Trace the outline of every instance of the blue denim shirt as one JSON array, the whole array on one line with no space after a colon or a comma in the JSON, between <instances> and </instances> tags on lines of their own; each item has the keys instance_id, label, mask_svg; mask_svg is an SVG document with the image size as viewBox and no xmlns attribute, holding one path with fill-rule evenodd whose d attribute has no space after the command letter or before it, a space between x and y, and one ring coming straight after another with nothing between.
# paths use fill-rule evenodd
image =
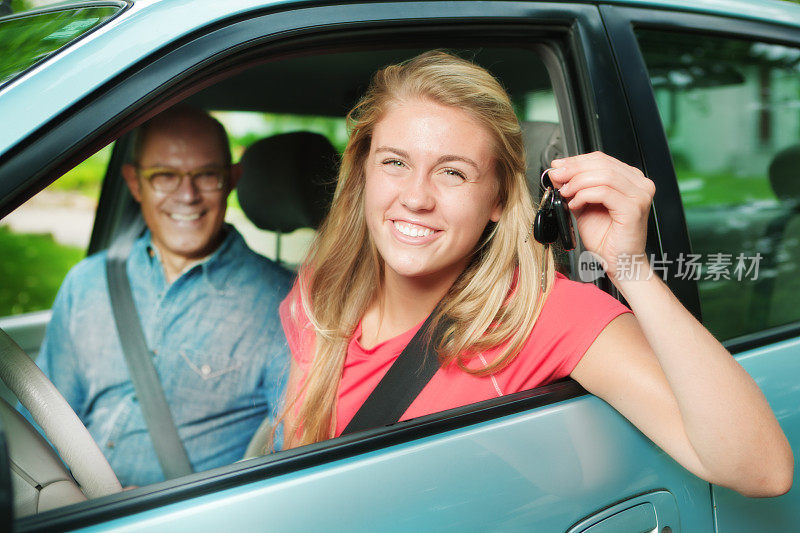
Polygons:
<instances>
[{"instance_id":1,"label":"blue denim shirt","mask_svg":"<svg viewBox=\"0 0 800 533\"><path fill-rule=\"evenodd\" d=\"M290 289L293 274L251 251L235 228L227 227L227 236L217 251L207 260L190 268L169 285L148 233L135 243L127 263L135 304L178 431L196 472L240 460L255 430L267 415L274 415L288 371L288 349L278 315L278 306ZM105 454L123 486L142 485L164 480L126 365L110 307L105 270L106 253L99 253L80 262L69 272L56 297L52 315L37 363L68 401Z\"/></svg>"}]
</instances>

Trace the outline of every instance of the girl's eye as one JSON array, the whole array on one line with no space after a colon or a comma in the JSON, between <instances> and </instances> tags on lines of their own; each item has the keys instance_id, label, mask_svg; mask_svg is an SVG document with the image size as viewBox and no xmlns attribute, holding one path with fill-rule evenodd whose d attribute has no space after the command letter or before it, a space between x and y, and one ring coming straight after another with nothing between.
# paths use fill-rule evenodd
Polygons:
<instances>
[{"instance_id":1,"label":"girl's eye","mask_svg":"<svg viewBox=\"0 0 800 533\"><path fill-rule=\"evenodd\" d=\"M443 171L446 175L451 176L455 178L458 178L463 181L466 181L467 179L466 175L462 172L456 169L452 168L447 168L443 169Z\"/></svg>"},{"instance_id":2,"label":"girl's eye","mask_svg":"<svg viewBox=\"0 0 800 533\"><path fill-rule=\"evenodd\" d=\"M403 162L397 159L387 159L382 162L383 165L400 168L401 167L405 166Z\"/></svg>"}]
</instances>

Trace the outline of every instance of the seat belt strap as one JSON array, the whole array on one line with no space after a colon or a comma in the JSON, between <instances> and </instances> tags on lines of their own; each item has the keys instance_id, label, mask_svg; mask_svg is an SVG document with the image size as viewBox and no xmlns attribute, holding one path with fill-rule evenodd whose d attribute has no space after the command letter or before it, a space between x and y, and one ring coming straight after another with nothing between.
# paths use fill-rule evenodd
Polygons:
<instances>
[{"instance_id":1,"label":"seat belt strap","mask_svg":"<svg viewBox=\"0 0 800 533\"><path fill-rule=\"evenodd\" d=\"M107 279L112 309L119 338L127 365L159 463L166 479L170 479L192 473L193 470L186 451L180 438L167 402L163 388L152 360L153 355L148 348L142 327L135 306L126 267L127 259L133 244L143 229L143 221L136 224L108 250L106 264Z\"/></svg>"},{"instance_id":2,"label":"seat belt strap","mask_svg":"<svg viewBox=\"0 0 800 533\"><path fill-rule=\"evenodd\" d=\"M443 337L445 331L453 322L446 317L441 318L432 334L428 334L436 309L426 320L345 428L342 435L366 429L389 425L397 422L429 382L440 367L436 346Z\"/></svg>"}]
</instances>

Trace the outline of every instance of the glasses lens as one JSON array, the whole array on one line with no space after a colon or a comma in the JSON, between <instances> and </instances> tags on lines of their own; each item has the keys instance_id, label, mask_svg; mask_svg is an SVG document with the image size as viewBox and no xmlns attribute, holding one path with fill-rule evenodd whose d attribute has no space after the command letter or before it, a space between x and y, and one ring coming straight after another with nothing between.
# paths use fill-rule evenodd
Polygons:
<instances>
[{"instance_id":1,"label":"glasses lens","mask_svg":"<svg viewBox=\"0 0 800 533\"><path fill-rule=\"evenodd\" d=\"M175 171L171 171L166 169L164 170L160 170L150 175L150 182L154 189L163 192L171 192L177 189L181 180L181 174Z\"/></svg>"},{"instance_id":2,"label":"glasses lens","mask_svg":"<svg viewBox=\"0 0 800 533\"><path fill-rule=\"evenodd\" d=\"M201 170L193 174L194 182L195 186L200 190L205 191L215 191L222 188L224 177L222 171L215 169L207 169Z\"/></svg>"}]
</instances>

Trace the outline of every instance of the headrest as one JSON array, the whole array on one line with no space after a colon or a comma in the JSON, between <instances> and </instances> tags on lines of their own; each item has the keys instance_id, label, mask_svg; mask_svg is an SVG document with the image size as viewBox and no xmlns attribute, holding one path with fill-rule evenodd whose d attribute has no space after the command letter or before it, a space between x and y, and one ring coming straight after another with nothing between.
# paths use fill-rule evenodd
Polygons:
<instances>
[{"instance_id":1,"label":"headrest","mask_svg":"<svg viewBox=\"0 0 800 533\"><path fill-rule=\"evenodd\" d=\"M333 195L339 156L336 150L323 135L307 132L294 132L265 138L254 143L246 149L241 159L242 175L237 188L239 202L247 217L260 229L284 233L305 227L316 228L327 214Z\"/></svg>"},{"instance_id":2,"label":"headrest","mask_svg":"<svg viewBox=\"0 0 800 533\"><path fill-rule=\"evenodd\" d=\"M800 201L800 143L789 147L777 153L773 159L769 167L769 179L773 190L778 198L785 200Z\"/></svg>"},{"instance_id":3,"label":"headrest","mask_svg":"<svg viewBox=\"0 0 800 533\"><path fill-rule=\"evenodd\" d=\"M531 193L535 197L539 197L539 179L543 171L549 167L552 160L564 156L565 152L560 125L556 123L527 121L521 123L527 158L527 167L526 176Z\"/></svg>"}]
</instances>

